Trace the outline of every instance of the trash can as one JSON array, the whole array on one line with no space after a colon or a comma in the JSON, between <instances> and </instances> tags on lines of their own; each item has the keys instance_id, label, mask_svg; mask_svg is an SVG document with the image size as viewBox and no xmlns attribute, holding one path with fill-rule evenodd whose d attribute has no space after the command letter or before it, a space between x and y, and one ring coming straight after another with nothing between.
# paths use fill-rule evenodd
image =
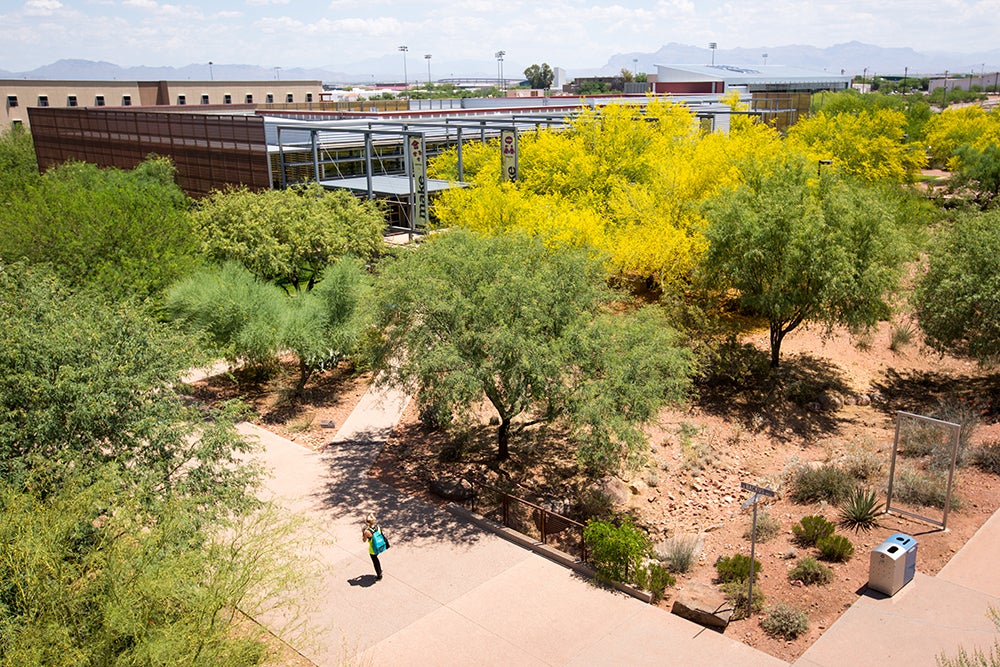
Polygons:
<instances>
[{"instance_id":1,"label":"trash can","mask_svg":"<svg viewBox=\"0 0 1000 667\"><path fill-rule=\"evenodd\" d=\"M892 596L913 579L915 571L917 542L913 537L898 533L891 536L872 551L870 560L869 587L886 594Z\"/></svg>"}]
</instances>

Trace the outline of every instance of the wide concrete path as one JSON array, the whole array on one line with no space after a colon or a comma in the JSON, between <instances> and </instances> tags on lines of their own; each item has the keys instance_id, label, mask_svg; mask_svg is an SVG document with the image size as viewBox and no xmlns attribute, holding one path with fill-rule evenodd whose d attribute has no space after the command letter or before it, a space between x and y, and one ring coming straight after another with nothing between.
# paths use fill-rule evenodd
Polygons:
<instances>
[{"instance_id":1,"label":"wide concrete path","mask_svg":"<svg viewBox=\"0 0 1000 667\"><path fill-rule=\"evenodd\" d=\"M323 562L323 577L306 602L313 633L305 638L282 630L284 619L277 615L260 619L316 665L375 664L408 665L782 665L786 663L625 595L597 588L563 567L370 478L366 472L405 407L408 399L399 393L367 394L322 454L313 452L247 423L240 430L261 440L265 463L272 471L266 490L289 510L310 517L301 541ZM375 512L392 546L381 558L385 578L376 583L368 553L360 534L364 515ZM315 532L320 530L327 539L317 542Z\"/></svg>"}]
</instances>

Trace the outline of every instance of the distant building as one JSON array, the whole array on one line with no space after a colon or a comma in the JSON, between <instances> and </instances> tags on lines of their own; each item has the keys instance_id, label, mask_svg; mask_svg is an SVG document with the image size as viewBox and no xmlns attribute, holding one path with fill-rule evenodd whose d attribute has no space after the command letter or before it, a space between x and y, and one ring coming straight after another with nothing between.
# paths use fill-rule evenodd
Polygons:
<instances>
[{"instance_id":1,"label":"distant building","mask_svg":"<svg viewBox=\"0 0 1000 667\"><path fill-rule=\"evenodd\" d=\"M986 73L978 76L944 77L933 77L929 79L928 92L931 92L938 88L945 88L948 90L960 89L968 91L974 86L978 86L982 90L1000 91L1000 71L996 72Z\"/></svg>"},{"instance_id":2,"label":"distant building","mask_svg":"<svg viewBox=\"0 0 1000 667\"><path fill-rule=\"evenodd\" d=\"M27 109L33 107L71 108L118 107L209 107L220 105L230 112L239 107L251 109L258 105L307 105L320 101L323 88L321 81L96 81L0 79L0 97L5 103L0 119L0 132L14 124L29 125Z\"/></svg>"},{"instance_id":3,"label":"distant building","mask_svg":"<svg viewBox=\"0 0 1000 667\"><path fill-rule=\"evenodd\" d=\"M851 83L851 76L775 65L738 67L729 65L657 65L657 75L652 87L654 92L660 94L724 94L734 91L751 96L751 108L755 111L770 112L772 121L780 129L795 123L799 117L808 115L811 95L821 91L838 91L847 89Z\"/></svg>"}]
</instances>

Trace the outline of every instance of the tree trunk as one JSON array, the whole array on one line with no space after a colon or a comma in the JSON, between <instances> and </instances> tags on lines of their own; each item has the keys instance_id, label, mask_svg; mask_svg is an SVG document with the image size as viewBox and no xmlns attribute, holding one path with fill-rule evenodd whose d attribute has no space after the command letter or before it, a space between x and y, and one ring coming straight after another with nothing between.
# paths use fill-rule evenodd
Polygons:
<instances>
[{"instance_id":1,"label":"tree trunk","mask_svg":"<svg viewBox=\"0 0 1000 667\"><path fill-rule=\"evenodd\" d=\"M774 324L772 323L770 327L770 347L771 355L770 368L777 368L779 365L779 359L781 343L786 332L782 330L781 324Z\"/></svg>"},{"instance_id":2,"label":"tree trunk","mask_svg":"<svg viewBox=\"0 0 1000 667\"><path fill-rule=\"evenodd\" d=\"M497 461L506 461L509 457L508 443L509 443L511 421L509 418L501 420L501 421L498 431L498 448Z\"/></svg>"},{"instance_id":3,"label":"tree trunk","mask_svg":"<svg viewBox=\"0 0 1000 667\"><path fill-rule=\"evenodd\" d=\"M302 394L305 386L311 376L313 369L312 367L300 358L299 363L299 368L300 374L294 390L294 395L299 398Z\"/></svg>"}]
</instances>

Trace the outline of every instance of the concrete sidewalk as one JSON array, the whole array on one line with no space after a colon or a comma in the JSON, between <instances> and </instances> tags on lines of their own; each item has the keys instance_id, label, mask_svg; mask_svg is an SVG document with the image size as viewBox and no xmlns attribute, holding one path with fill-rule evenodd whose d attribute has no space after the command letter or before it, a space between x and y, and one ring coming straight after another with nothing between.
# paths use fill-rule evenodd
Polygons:
<instances>
[{"instance_id":1,"label":"concrete sidewalk","mask_svg":"<svg viewBox=\"0 0 1000 667\"><path fill-rule=\"evenodd\" d=\"M768 666L786 663L620 593L597 588L565 568L432 506L400 493L367 476L367 470L406 405L407 397L391 392L366 396L323 453L313 452L247 423L239 428L263 444L263 460L273 473L266 487L273 498L291 510L310 517L330 539L317 551L324 564L324 580L314 591L308 622L317 631L308 643L286 637L298 651L320 666L352 664L435 665L715 665L725 663ZM381 557L385 579L376 583L367 551L360 534L364 514L375 511L393 547ZM282 618L258 619L278 631ZM303 543L314 543L314 535L303 534Z\"/></svg>"}]
</instances>

